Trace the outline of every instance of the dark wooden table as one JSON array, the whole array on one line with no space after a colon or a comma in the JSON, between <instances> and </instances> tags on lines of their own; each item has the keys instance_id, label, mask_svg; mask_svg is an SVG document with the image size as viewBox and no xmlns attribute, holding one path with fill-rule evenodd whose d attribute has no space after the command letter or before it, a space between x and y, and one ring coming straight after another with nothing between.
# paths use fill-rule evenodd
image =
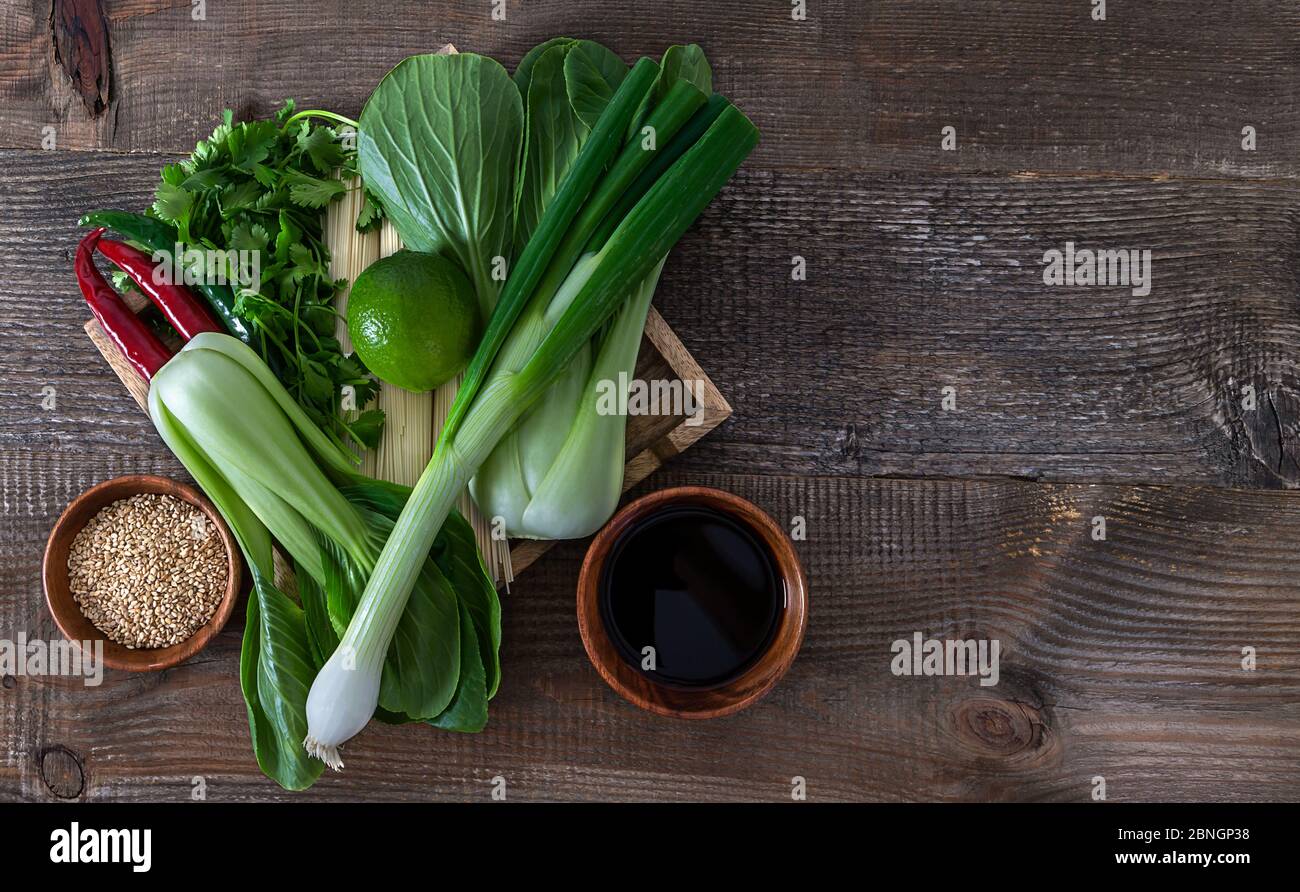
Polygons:
<instances>
[{"instance_id":1,"label":"dark wooden table","mask_svg":"<svg viewBox=\"0 0 1300 892\"><path fill-rule=\"evenodd\" d=\"M491 3L208 3L200 22L184 0L97 3L0 0L0 499L0 637L57 637L38 582L43 539L62 506L88 485L123 472L184 473L81 332L85 311L69 270L78 214L100 206L145 207L161 165L209 130L224 105L240 116L266 114L284 97L354 115L379 77L400 58L450 42L513 63L535 42L563 32L600 39L627 58L695 39L709 51L718 85L763 128L764 144L670 259L655 303L735 406L734 418L648 484L711 483L753 499L784 524L804 517L813 608L805 646L788 677L766 700L737 716L699 724L655 718L623 703L588 665L576 629L573 592L583 543L564 543L521 578L505 603L504 678L487 731L474 737L373 725L349 747L349 767L296 799L486 799L499 775L513 799L790 800L793 777L805 777L809 800L1089 800L1102 776L1108 800L1300 799L1300 463L1300 4L1275 0L1111 2L1102 22L1087 1L809 0L806 21L794 21L786 0L508 1L506 22L492 20ZM290 798L256 771L236 677L242 613L198 659L148 676L111 672L97 689L66 678L4 678L0 693L0 799L186 799L200 776L210 800ZM917 633L1001 640L1001 682L893 676L890 643ZM1042 256L1065 245L1152 250L1153 289L1044 285ZM792 281L793 257L806 258L807 281ZM1093 539L1094 517L1106 518L1106 539Z\"/></svg>"}]
</instances>

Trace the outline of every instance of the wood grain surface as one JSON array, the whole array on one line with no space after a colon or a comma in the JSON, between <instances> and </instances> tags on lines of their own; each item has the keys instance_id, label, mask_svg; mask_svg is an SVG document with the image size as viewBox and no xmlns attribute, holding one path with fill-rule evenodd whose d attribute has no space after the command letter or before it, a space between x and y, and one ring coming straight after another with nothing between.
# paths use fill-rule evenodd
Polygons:
<instances>
[{"instance_id":1,"label":"wood grain surface","mask_svg":"<svg viewBox=\"0 0 1300 892\"><path fill-rule=\"evenodd\" d=\"M503 682L486 732L470 737L373 724L347 748L348 768L303 794L302 799L488 798L493 776L505 777L511 799L788 800L792 776L806 777L812 800L1017 799L1088 801L1094 776L1106 777L1109 800L1283 798L1293 797L1300 759L1293 737L1300 718L1300 632L1295 621L1300 601L1290 556L1300 529L1300 503L1283 493L1029 483L723 476L671 470L655 477L655 486L691 482L742 492L779 520L805 517L809 538L796 544L808 569L812 611L804 648L786 678L766 699L738 715L707 722L673 721L636 710L607 688L585 658L575 624L573 586L583 548L566 542L537 564L504 603ZM118 799L188 799L193 777L205 777L209 799L291 798L256 774L236 679L239 615L211 647L184 666L143 677L111 672L97 689L69 679L12 679L0 701L5 795L36 799L65 795ZM1005 647L998 686L982 688L971 678L898 678L890 673L891 643L916 631L942 638L997 637ZM53 458L26 470L79 487L112 471L99 462ZM8 586L22 585L22 568L42 542L38 524L25 537L0 546ZM42 506L6 478L3 498L34 510L56 510L61 493ZM52 634L48 618L33 604L19 617L31 634ZM1092 541L1090 520L1107 516L1107 541ZM1257 648L1258 669L1242 670L1242 647Z\"/></svg>"},{"instance_id":2,"label":"wood grain surface","mask_svg":"<svg viewBox=\"0 0 1300 892\"><path fill-rule=\"evenodd\" d=\"M655 303L732 405L735 416L635 491L677 484L717 485L758 503L789 529L802 517L808 535L795 543L810 577L811 611L805 646L787 677L764 701L733 717L695 724L638 713L605 686L584 656L573 613L582 542L561 544L530 568L505 602L502 688L481 736L371 726L349 748L347 770L292 798L259 775L251 754L236 674L242 608L210 649L178 668L142 677L109 671L98 688L66 678L0 678L0 800L185 799L200 776L210 799L487 799L498 775L513 799L787 800L797 775L815 800L1088 800L1099 775L1111 800L1300 800L1300 583L1295 572L1300 520L1300 5L1259 0L1109 3L1107 22L1092 22L1089 3L823 0L796 23L786 2L507 2L507 21L492 21L490 3L322 3L317 14L267 2L209 2L202 22L182 0L91 3L0 0L0 401L0 636L57 637L40 595L39 560L47 531L64 505L91 484L128 471L184 475L80 329L86 314L70 272L79 214L96 207L145 207L161 166L210 130L222 106L264 115L285 96L354 115L381 74L400 57L449 42L514 63L530 45L560 32L598 38L626 57L697 39L713 59L718 85L760 124L764 143L670 258ZM890 644L918 632L937 638L998 638L1004 646L1000 682L893 676ZM1153 289L1043 285L1043 253L1066 244L1152 251ZM107 30L62 28L100 11ZM941 128L952 125L958 147L941 150ZM791 279L795 257L807 261L807 281ZM1257 149L1242 149L1244 126L1256 128ZM1093 518L1106 517L1107 539L1092 538Z\"/></svg>"},{"instance_id":3,"label":"wood grain surface","mask_svg":"<svg viewBox=\"0 0 1300 892\"><path fill-rule=\"evenodd\" d=\"M809 0L807 20L793 21L789 0L659 0L653 3L601 0L507 0L505 21L494 20L490 0L427 3L325 0L303 15L295 3L248 0L207 2L200 22L188 0L127 0L103 4L111 36L112 105L87 116L82 85L65 77L51 48L51 11L96 3L5 0L0 9L6 44L0 84L0 146L38 147L45 125L54 125L64 148L188 151L224 104L240 115L266 115L285 97L355 116L378 78L403 57L451 42L463 51L478 50L513 66L527 49L558 33L599 39L629 58L678 42L700 42L710 53L718 88L748 112L764 132L764 143L749 163L750 169L791 167L944 171L1106 171L1267 178L1300 173L1300 100L1295 87L1300 67L1300 6L1275 0L1110 2L1105 23L1091 20L1091 3L1035 0ZM938 151L942 127L957 128L959 151ZM1258 148L1243 153L1241 130L1246 124L1258 128Z\"/></svg>"},{"instance_id":4,"label":"wood grain surface","mask_svg":"<svg viewBox=\"0 0 1300 892\"><path fill-rule=\"evenodd\" d=\"M962 175L877 175L837 171L764 171L745 168L670 257L656 299L661 314L727 393L737 416L697 445L712 470L789 474L997 475L1089 482L1156 482L1278 487L1300 485L1300 183ZM0 444L28 446L65 434L106 449L153 441L149 427L121 421L131 406L90 345L36 335L78 328L86 315L69 272L78 216L90 207L147 205L166 156L0 150L0 184L13 225L0 228L0 255L11 258L0 296L0 392L16 416L0 432ZM1044 286L1042 254L1069 241L1094 246L1151 249L1153 293L1135 298L1128 288ZM71 373L78 383L57 412L42 412L32 394ZM807 281L791 281L794 256L807 259ZM943 387L956 387L956 410L942 409ZM1242 408L1245 386L1255 387L1255 409Z\"/></svg>"}]
</instances>

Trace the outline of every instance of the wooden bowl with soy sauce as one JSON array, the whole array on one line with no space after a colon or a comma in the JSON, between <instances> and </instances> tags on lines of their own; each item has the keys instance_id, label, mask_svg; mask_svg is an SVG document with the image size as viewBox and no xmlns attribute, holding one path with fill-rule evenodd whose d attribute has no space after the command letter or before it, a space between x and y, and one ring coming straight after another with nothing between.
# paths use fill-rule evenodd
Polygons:
<instances>
[{"instance_id":1,"label":"wooden bowl with soy sauce","mask_svg":"<svg viewBox=\"0 0 1300 892\"><path fill-rule=\"evenodd\" d=\"M802 567L788 536L764 511L740 497L712 488L689 486L659 491L637 499L620 510L592 541L582 567L578 585L577 614L582 641L592 663L605 681L629 702L661 715L684 718L713 718L737 712L764 696L789 669L802 643L808 616L808 591Z\"/></svg>"}]
</instances>

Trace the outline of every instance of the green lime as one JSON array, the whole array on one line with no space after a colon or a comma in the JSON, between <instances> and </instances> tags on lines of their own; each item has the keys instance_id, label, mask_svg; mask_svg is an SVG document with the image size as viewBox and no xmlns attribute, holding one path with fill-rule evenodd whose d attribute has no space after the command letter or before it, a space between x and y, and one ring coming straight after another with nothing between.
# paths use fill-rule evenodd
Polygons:
<instances>
[{"instance_id":1,"label":"green lime","mask_svg":"<svg viewBox=\"0 0 1300 892\"><path fill-rule=\"evenodd\" d=\"M478 305L472 284L455 263L438 255L401 251L373 263L358 276L352 287L348 303L348 330L357 354L370 370L383 381L418 393L436 388L465 367L477 345L480 332Z\"/></svg>"}]
</instances>

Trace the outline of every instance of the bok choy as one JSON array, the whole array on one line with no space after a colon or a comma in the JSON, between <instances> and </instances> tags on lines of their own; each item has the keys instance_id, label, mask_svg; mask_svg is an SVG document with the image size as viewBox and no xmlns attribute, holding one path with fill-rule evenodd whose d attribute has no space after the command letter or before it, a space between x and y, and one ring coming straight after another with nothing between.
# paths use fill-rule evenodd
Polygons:
<instances>
[{"instance_id":1,"label":"bok choy","mask_svg":"<svg viewBox=\"0 0 1300 892\"><path fill-rule=\"evenodd\" d=\"M458 496L523 414L536 403L647 280L653 280L667 253L732 175L759 140L752 122L724 100L712 102L689 80L677 79L657 101L651 94L661 75L658 64L643 58L622 78L598 59L581 57L581 89L568 97L589 130L511 270L428 465L409 496L371 569L368 550L351 557L351 567L371 573L337 648L316 677L307 699L306 750L330 764L339 764L338 747L357 732L376 703L387 709L375 684L350 678L358 664L386 651L412 596L426 586L428 558ZM377 136L394 125L375 121L397 103L386 91L401 89L401 81L390 77L380 84L361 115L358 148L362 176L387 208L399 197L385 191L400 180L419 194L419 174L409 156ZM654 139L624 140L644 105L649 105L640 132L654 133ZM677 134L699 130L690 144L674 143Z\"/></svg>"},{"instance_id":2,"label":"bok choy","mask_svg":"<svg viewBox=\"0 0 1300 892\"><path fill-rule=\"evenodd\" d=\"M591 534L612 514L623 488L626 415L598 412L598 387L633 375L647 315L663 264L632 289L624 306L577 354L549 390L497 446L471 482L472 497L483 516L501 518L510 536L543 539L577 538ZM525 151L520 170L516 239L525 242L590 132L578 108L589 114L601 101L592 95L573 103L591 81L581 73L601 69L610 81L621 83L627 67L604 48L587 40L544 44L527 63L527 79L517 77L527 110ZM643 192L700 137L726 105L724 98L715 96L655 155L596 230L590 217L580 223L589 240L563 287L574 290L582 283L596 250ZM682 80L707 96L712 86L711 69L698 45L669 47L653 87L642 99L626 138L630 143L669 137L658 130L664 119L646 120L652 100L673 99L692 109L699 101L694 90L678 85ZM539 335L545 332L566 299L560 295L549 306L536 302L529 309L547 316L523 323Z\"/></svg>"},{"instance_id":3,"label":"bok choy","mask_svg":"<svg viewBox=\"0 0 1300 892\"><path fill-rule=\"evenodd\" d=\"M248 561L254 580L240 670L256 752L262 770L290 789L309 785L319 768L306 758L308 682L321 666L343 667L345 671L324 674L338 681L329 693L336 707L326 733L354 735L376 712L387 721L423 721L450 730L477 731L487 722L487 703L499 681L500 610L496 593L481 564L469 525L454 512L416 561L411 597L403 610L376 615L360 596L407 495L405 489L356 475L349 460L309 418L251 349L227 335L207 333L196 336L152 378L149 394L149 412L161 436L226 517ZM274 587L270 545L272 535L292 557L301 607ZM320 754L329 767L342 767L335 751Z\"/></svg>"}]
</instances>

